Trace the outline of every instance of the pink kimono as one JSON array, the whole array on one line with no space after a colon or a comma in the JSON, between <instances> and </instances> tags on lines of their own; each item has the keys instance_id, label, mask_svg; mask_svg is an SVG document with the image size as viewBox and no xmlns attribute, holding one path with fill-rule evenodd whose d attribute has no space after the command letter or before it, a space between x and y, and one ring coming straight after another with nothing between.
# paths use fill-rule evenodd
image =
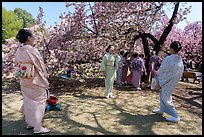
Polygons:
<instances>
[{"instance_id":1,"label":"pink kimono","mask_svg":"<svg viewBox=\"0 0 204 137\"><path fill-rule=\"evenodd\" d=\"M40 131L42 128L41 123L44 115L46 104L47 97L46 88L50 87L49 86L49 83L47 79L47 74L43 60L38 50L33 47L29 45L25 45L23 46L18 48L16 52L15 58L15 62L30 63L34 65L35 69L34 77L31 79L20 79L21 92L23 96L23 104L20 110L24 113L26 122L29 126L34 127L34 131Z\"/></svg>"}]
</instances>

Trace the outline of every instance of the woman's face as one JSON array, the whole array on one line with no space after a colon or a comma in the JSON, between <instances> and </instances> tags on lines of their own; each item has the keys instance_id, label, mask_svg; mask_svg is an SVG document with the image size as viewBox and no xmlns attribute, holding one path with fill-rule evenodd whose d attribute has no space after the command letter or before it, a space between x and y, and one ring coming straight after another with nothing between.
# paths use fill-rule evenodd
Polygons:
<instances>
[{"instance_id":1,"label":"woman's face","mask_svg":"<svg viewBox=\"0 0 204 137\"><path fill-rule=\"evenodd\" d=\"M175 54L175 52L171 47L169 50L170 55L171 54Z\"/></svg>"},{"instance_id":2,"label":"woman's face","mask_svg":"<svg viewBox=\"0 0 204 137\"><path fill-rule=\"evenodd\" d=\"M34 45L34 36L32 35L33 36L28 36L28 40L30 44L30 45Z\"/></svg>"},{"instance_id":3,"label":"woman's face","mask_svg":"<svg viewBox=\"0 0 204 137\"><path fill-rule=\"evenodd\" d=\"M109 50L110 53L114 53L114 47L112 45L111 48Z\"/></svg>"}]
</instances>

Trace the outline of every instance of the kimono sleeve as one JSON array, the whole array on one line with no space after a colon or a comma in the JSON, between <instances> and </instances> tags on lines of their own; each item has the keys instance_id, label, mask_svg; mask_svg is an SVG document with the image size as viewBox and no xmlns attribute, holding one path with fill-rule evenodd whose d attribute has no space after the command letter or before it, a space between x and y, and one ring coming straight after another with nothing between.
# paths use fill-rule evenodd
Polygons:
<instances>
[{"instance_id":1,"label":"kimono sleeve","mask_svg":"<svg viewBox=\"0 0 204 137\"><path fill-rule=\"evenodd\" d=\"M164 70L166 69L168 61L168 58L164 58L162 62L161 61L161 65L158 71L157 70L157 75L161 74L163 71Z\"/></svg>"},{"instance_id":2,"label":"kimono sleeve","mask_svg":"<svg viewBox=\"0 0 204 137\"><path fill-rule=\"evenodd\" d=\"M101 66L101 71L105 71L107 59L105 55L104 55L102 59Z\"/></svg>"},{"instance_id":3,"label":"kimono sleeve","mask_svg":"<svg viewBox=\"0 0 204 137\"><path fill-rule=\"evenodd\" d=\"M171 59L172 58L167 57L162 61L162 63L157 73L156 74L157 77L159 81L160 86L162 87L167 84L174 79L175 75L175 71L173 67L172 69L172 65L173 63Z\"/></svg>"},{"instance_id":4,"label":"kimono sleeve","mask_svg":"<svg viewBox=\"0 0 204 137\"><path fill-rule=\"evenodd\" d=\"M116 63L118 64L121 59L122 58L118 55L116 55Z\"/></svg>"},{"instance_id":5,"label":"kimono sleeve","mask_svg":"<svg viewBox=\"0 0 204 137\"><path fill-rule=\"evenodd\" d=\"M39 86L47 88L49 85L49 83L46 77L48 76L46 76L47 74L45 68L45 67L42 57L41 57L39 52L35 49L30 49L32 50L26 50L26 51L28 55L31 59L33 64L34 64L36 72L37 70L38 75L35 76L33 80L33 84L39 85Z\"/></svg>"},{"instance_id":6,"label":"kimono sleeve","mask_svg":"<svg viewBox=\"0 0 204 137\"><path fill-rule=\"evenodd\" d=\"M118 68L121 69L122 69L123 65L123 62L122 57L118 63Z\"/></svg>"}]
</instances>

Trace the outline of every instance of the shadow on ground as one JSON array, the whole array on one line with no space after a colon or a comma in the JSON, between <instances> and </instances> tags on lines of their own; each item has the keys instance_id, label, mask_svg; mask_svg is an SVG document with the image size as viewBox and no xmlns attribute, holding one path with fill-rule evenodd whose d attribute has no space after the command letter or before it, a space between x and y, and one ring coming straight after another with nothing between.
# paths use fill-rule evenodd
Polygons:
<instances>
[{"instance_id":1,"label":"shadow on ground","mask_svg":"<svg viewBox=\"0 0 204 137\"><path fill-rule=\"evenodd\" d=\"M108 135L114 135L118 134L123 135L129 133L125 127L127 126L132 128L131 130L131 134L144 135L153 135L157 134L154 129L157 124L161 122L162 126L166 126L168 125L163 116L150 113L142 110L148 110L152 109L153 104L145 106L137 106L141 103L135 104L134 98L128 98L132 96L135 97L146 97L143 99L149 99L152 97L146 98L155 94L159 96L159 92L151 91L145 86L142 91L136 92L132 86L128 86L121 88L113 88L116 90L115 93L116 98L110 100L104 99L104 97L100 95L102 91L95 93L99 90L104 90L104 79L95 78L87 79L83 82L75 80L69 80L55 77L49 80L51 85L50 92L57 96L65 95L65 94L70 96L65 98L61 100L64 109L60 112L55 112L51 111L46 113L43 119L45 124L45 127L49 127L52 131L46 135L61 135L65 134L74 135L99 134ZM13 102L13 100L16 96L10 93L15 93L15 91L20 90L20 85L16 80L11 78L12 79L4 79L2 84L3 92L11 95L4 97L4 101L2 103L4 107L2 114L4 114L2 118L2 134L7 135L33 134L33 131L25 129L26 125L22 117L16 120L11 119L17 116L15 115L22 115L17 109L11 112L9 111L14 109L9 102ZM183 86L184 91L179 91L179 88L175 90L174 95L173 93L174 104L178 107L189 112L198 115L202 120L202 94L189 94L189 90L196 91L202 89L197 87ZM124 92L126 97L121 97ZM201 103L196 101L201 99ZM128 108L130 104L133 108ZM133 111L136 107L138 111ZM179 127L179 124L177 128L186 128L184 127ZM87 118L91 120L83 120ZM109 113L114 112L113 115ZM95 92L92 95L92 91Z\"/></svg>"}]
</instances>

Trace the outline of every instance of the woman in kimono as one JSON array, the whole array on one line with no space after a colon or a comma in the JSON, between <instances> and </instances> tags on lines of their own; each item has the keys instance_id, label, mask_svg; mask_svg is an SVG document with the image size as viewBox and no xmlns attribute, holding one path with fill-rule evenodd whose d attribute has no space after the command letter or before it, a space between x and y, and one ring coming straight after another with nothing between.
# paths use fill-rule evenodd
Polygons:
<instances>
[{"instance_id":1,"label":"woman in kimono","mask_svg":"<svg viewBox=\"0 0 204 137\"><path fill-rule=\"evenodd\" d=\"M132 85L132 76L131 63L134 59L136 57L133 57L133 53L130 53L129 56L128 60L127 58L127 62L128 70L127 75L125 79L126 84L131 85Z\"/></svg>"},{"instance_id":2,"label":"woman in kimono","mask_svg":"<svg viewBox=\"0 0 204 137\"><path fill-rule=\"evenodd\" d=\"M141 90L140 85L141 77L143 73L144 72L146 76L146 71L145 67L144 62L138 55L138 53L134 53L133 56L134 58L132 62L131 63L132 79L132 84L137 90Z\"/></svg>"},{"instance_id":3,"label":"woman in kimono","mask_svg":"<svg viewBox=\"0 0 204 137\"><path fill-rule=\"evenodd\" d=\"M103 71L105 79L105 97L108 98L114 98L114 96L112 94L113 85L114 81L117 68L117 64L119 57L118 59L117 55L114 55L114 47L110 45L109 45L107 49L106 48L106 53L103 57L101 64L101 71Z\"/></svg>"},{"instance_id":4,"label":"woman in kimono","mask_svg":"<svg viewBox=\"0 0 204 137\"><path fill-rule=\"evenodd\" d=\"M122 79L122 71L123 63L122 59L124 54L124 51L121 51L119 55L119 59L117 63L118 63L117 73L116 82L119 87L122 87L123 84Z\"/></svg>"},{"instance_id":5,"label":"woman in kimono","mask_svg":"<svg viewBox=\"0 0 204 137\"><path fill-rule=\"evenodd\" d=\"M171 55L164 58L161 65L159 69L156 73L155 76L157 80L158 78L159 84L160 88L161 86L160 99L160 108L158 109L153 110L154 113L163 114L164 112L170 115L172 117L166 118L167 121L176 122L180 121L180 118L178 114L172 101L172 93L176 86L182 76L184 69L184 67L182 59L178 54L178 53L181 49L181 44L177 41L175 41L170 44L170 51L169 51Z\"/></svg>"},{"instance_id":6,"label":"woman in kimono","mask_svg":"<svg viewBox=\"0 0 204 137\"><path fill-rule=\"evenodd\" d=\"M162 60L160 57L155 55L155 52L150 53L153 55L150 57L149 64L150 78L150 84L152 80L152 78L154 78L155 73L159 68L161 64Z\"/></svg>"},{"instance_id":7,"label":"woman in kimono","mask_svg":"<svg viewBox=\"0 0 204 137\"><path fill-rule=\"evenodd\" d=\"M23 112L25 117L25 120L27 124L27 129L33 129L34 133L37 134L49 132L50 130L46 128L42 127L42 119L44 115L46 105L47 95L46 88L50 87L49 86L49 83L47 79L47 74L43 60L39 52L36 48L32 47L34 46L34 39L33 35L31 31L26 29L20 29L16 37L18 39L21 44L18 48L16 52L14 60L17 65L24 64L30 64L34 65L34 76L30 78L20 78L21 94L22 92L23 100L23 104L21 108L21 112Z\"/></svg>"},{"instance_id":8,"label":"woman in kimono","mask_svg":"<svg viewBox=\"0 0 204 137\"><path fill-rule=\"evenodd\" d=\"M146 78L147 74L146 76L146 72L147 71L143 71L141 78L141 83L145 83L143 84L147 83L147 76ZM145 67L146 61L146 57L145 59L144 54L139 54L139 57L143 60L144 64ZM145 69L146 70L146 66Z\"/></svg>"},{"instance_id":9,"label":"woman in kimono","mask_svg":"<svg viewBox=\"0 0 204 137\"><path fill-rule=\"evenodd\" d=\"M126 83L126 79L128 71L129 64L128 55L131 53L129 52L125 52L125 53L122 59L123 66L122 69L122 83L125 84Z\"/></svg>"}]
</instances>

